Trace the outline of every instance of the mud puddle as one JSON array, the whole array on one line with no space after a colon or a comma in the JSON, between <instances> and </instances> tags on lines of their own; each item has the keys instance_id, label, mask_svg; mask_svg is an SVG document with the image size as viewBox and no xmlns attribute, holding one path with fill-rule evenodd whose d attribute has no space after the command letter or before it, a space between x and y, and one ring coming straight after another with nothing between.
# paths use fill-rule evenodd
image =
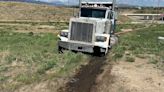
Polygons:
<instances>
[{"instance_id":1,"label":"mud puddle","mask_svg":"<svg viewBox=\"0 0 164 92\"><path fill-rule=\"evenodd\" d=\"M103 66L106 64L105 60L106 62L106 57L91 57L90 62L89 60L89 64L86 65L81 67L81 68L73 78L67 83L66 84L66 85L58 90L60 92L90 92L93 86L96 85L96 82L95 82L97 78L97 76L101 74L103 72L103 68L102 70Z\"/></svg>"}]
</instances>

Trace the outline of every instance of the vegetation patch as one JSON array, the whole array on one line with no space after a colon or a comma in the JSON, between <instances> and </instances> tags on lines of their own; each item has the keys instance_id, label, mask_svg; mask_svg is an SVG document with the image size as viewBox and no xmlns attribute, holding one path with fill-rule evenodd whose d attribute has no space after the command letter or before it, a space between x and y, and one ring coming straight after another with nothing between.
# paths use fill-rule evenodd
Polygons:
<instances>
[{"instance_id":1,"label":"vegetation patch","mask_svg":"<svg viewBox=\"0 0 164 92\"><path fill-rule=\"evenodd\" d=\"M162 62L163 57L164 58L163 54L164 52L164 48L163 41L159 40L158 38L159 36L164 37L164 26L162 25L153 25L155 26L151 26L148 28L140 29L137 31L131 32L120 36L119 39L119 44L112 49L113 58L114 60L119 59L125 56L126 53L125 52L127 51L131 53L133 57L149 58L149 56L153 55L155 56L153 60L151 58L149 61L154 64L159 64L157 63ZM131 57L127 57L127 60L133 62L135 58ZM127 26L119 25L117 25L121 27L122 28L126 28ZM136 26L136 29L138 25L134 25L134 29ZM142 26L141 24L140 26ZM129 27L129 24L128 26Z\"/></svg>"},{"instance_id":2,"label":"vegetation patch","mask_svg":"<svg viewBox=\"0 0 164 92\"><path fill-rule=\"evenodd\" d=\"M159 9L155 8L143 8L145 9L136 10L135 13L147 13L154 14L163 13L164 11L164 9L157 8Z\"/></svg>"},{"instance_id":3,"label":"vegetation patch","mask_svg":"<svg viewBox=\"0 0 164 92\"><path fill-rule=\"evenodd\" d=\"M127 56L126 59L127 62L135 62L135 57L129 56Z\"/></svg>"},{"instance_id":4,"label":"vegetation patch","mask_svg":"<svg viewBox=\"0 0 164 92\"><path fill-rule=\"evenodd\" d=\"M71 16L73 16L73 9L64 7L57 7L45 5L28 3L16 2L2 2L1 0L0 5L0 15L1 13L0 18L2 20L25 20L42 21L68 21Z\"/></svg>"},{"instance_id":5,"label":"vegetation patch","mask_svg":"<svg viewBox=\"0 0 164 92\"><path fill-rule=\"evenodd\" d=\"M135 30L137 28L142 28L146 26L142 24L130 24L126 23L128 24L124 23L126 24L118 24L116 28L116 32L121 32L122 29L130 29Z\"/></svg>"},{"instance_id":6,"label":"vegetation patch","mask_svg":"<svg viewBox=\"0 0 164 92\"><path fill-rule=\"evenodd\" d=\"M47 80L50 80L50 78L54 78L57 76L61 76L64 74L62 73L69 75L79 67L86 62L88 57L80 53L75 53L67 51L63 54L59 54L57 48L57 43L58 39L56 35L52 33L19 33L8 31L0 31L0 43L1 41L0 48L0 53L7 51L11 53L7 55L3 58L3 62L0 62L0 76L0 81L5 81L0 84L0 90L4 89L7 90L11 91L16 89L20 87L20 86L27 85ZM1 76L1 75L6 75L9 77ZM2 58L0 58L0 61L2 61ZM12 83L8 82L12 80Z\"/></svg>"}]
</instances>

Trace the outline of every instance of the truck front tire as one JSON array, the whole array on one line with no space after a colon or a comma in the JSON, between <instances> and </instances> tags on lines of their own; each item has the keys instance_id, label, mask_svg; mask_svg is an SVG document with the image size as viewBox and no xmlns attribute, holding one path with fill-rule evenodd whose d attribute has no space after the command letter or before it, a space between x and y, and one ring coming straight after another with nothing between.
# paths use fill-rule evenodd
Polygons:
<instances>
[{"instance_id":1,"label":"truck front tire","mask_svg":"<svg viewBox=\"0 0 164 92\"><path fill-rule=\"evenodd\" d=\"M93 48L94 52L94 55L97 56L105 56L106 54L106 52L101 52L101 48L99 47L95 47Z\"/></svg>"},{"instance_id":2,"label":"truck front tire","mask_svg":"<svg viewBox=\"0 0 164 92\"><path fill-rule=\"evenodd\" d=\"M58 53L63 53L63 48L60 46L58 46Z\"/></svg>"}]
</instances>

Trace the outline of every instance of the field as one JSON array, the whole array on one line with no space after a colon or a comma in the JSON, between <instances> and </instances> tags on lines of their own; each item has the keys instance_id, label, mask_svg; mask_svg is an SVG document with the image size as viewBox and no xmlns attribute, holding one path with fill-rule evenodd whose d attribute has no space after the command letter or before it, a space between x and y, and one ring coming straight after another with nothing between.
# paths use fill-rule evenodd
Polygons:
<instances>
[{"instance_id":1,"label":"field","mask_svg":"<svg viewBox=\"0 0 164 92\"><path fill-rule=\"evenodd\" d=\"M1 12L0 19L0 92L11 92L15 91L16 92L22 88L28 85L28 87L43 83L48 87L52 83L57 83L55 84L47 90L53 91L58 89L59 85L62 85L66 81L68 77L74 74L76 69L82 65L87 63L88 56L84 55L80 53L74 53L67 51L63 54L59 54L57 48L57 42L58 40L57 35L60 30L68 28L68 19L71 15L65 16L62 12L69 14L72 10L66 8L58 7L54 7L43 5L28 4L24 3L4 2L0 2L0 14ZM64 22L56 22L60 20ZM15 10L17 12L11 12ZM54 80L56 82L50 82ZM61 11L61 10L67 10L65 11ZM57 13L57 16L54 15Z\"/></svg>"},{"instance_id":2,"label":"field","mask_svg":"<svg viewBox=\"0 0 164 92\"><path fill-rule=\"evenodd\" d=\"M28 21L26 20L39 21L68 21L71 15L72 17L73 13L73 9L66 8L62 7L56 7L44 5L34 4L25 3L11 2L0 2L0 20L6 20L10 21L15 20L13 21L18 20L24 20Z\"/></svg>"},{"instance_id":3,"label":"field","mask_svg":"<svg viewBox=\"0 0 164 92\"><path fill-rule=\"evenodd\" d=\"M66 73L67 77L71 71L72 73L76 68L80 67L78 65L84 64L87 58L85 55L72 53L73 52L66 52L63 54L58 54L57 47L57 43L58 39L56 35L52 33L32 33L34 32L24 33L12 32L4 30L0 30L0 43L1 41L0 48L0 80L1 84L0 86L0 90L7 90L11 91L16 89L21 86L34 83L48 80L53 79L57 76L65 75Z\"/></svg>"},{"instance_id":4,"label":"field","mask_svg":"<svg viewBox=\"0 0 164 92\"><path fill-rule=\"evenodd\" d=\"M159 9L155 8L157 9L150 8L148 9L144 9L138 10L134 13L145 13L156 14L160 13L161 15L164 11L164 9Z\"/></svg>"},{"instance_id":5,"label":"field","mask_svg":"<svg viewBox=\"0 0 164 92\"><path fill-rule=\"evenodd\" d=\"M164 43L158 39L159 36L163 37L164 35L164 30L163 32L164 26L162 25L160 25L152 24L151 27L147 28L142 28L144 29L137 30L131 33L129 33L125 35L120 36L120 41L118 45L113 49L114 52L118 52L114 54L113 58L116 60L119 58L121 58L125 55L127 55L127 57L126 57L129 62L131 61L131 62L135 61L135 57L144 58L148 58L152 59L150 63L156 63L154 64L161 63L163 61L164 57L164 47L163 45ZM138 28L137 26L142 26L140 25L135 25L135 27ZM124 24L124 26L125 28L130 25L125 26ZM132 28L134 25L131 25ZM133 30L135 30L134 28Z\"/></svg>"},{"instance_id":6,"label":"field","mask_svg":"<svg viewBox=\"0 0 164 92\"><path fill-rule=\"evenodd\" d=\"M154 24L130 24L131 21L129 17L124 18L124 16L119 16L119 22L120 22L117 26L117 33L122 31L124 29L133 31L123 34L116 35L120 38L118 44L114 46L106 57L93 57L89 55L81 53L75 53L70 51L66 51L62 54L59 54L57 48L57 40L58 42L57 34L63 29L68 29L68 19L73 15L73 10L69 8L48 6L46 5L40 5L24 3L6 2L0 2L0 70L0 92L59 92L59 88L66 87L66 92L73 83L73 82L77 82L74 84L80 85L80 87L74 86L82 90L77 92L83 92L83 90L89 90L86 92L109 92L109 90L112 92L158 92L164 92L164 41L158 39L159 36L164 37L164 25Z\"/></svg>"}]
</instances>

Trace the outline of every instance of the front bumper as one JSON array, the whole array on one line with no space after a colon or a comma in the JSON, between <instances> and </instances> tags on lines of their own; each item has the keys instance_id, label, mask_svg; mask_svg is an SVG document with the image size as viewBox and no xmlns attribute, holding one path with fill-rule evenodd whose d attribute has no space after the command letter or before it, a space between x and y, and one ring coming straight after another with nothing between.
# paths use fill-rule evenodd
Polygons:
<instances>
[{"instance_id":1,"label":"front bumper","mask_svg":"<svg viewBox=\"0 0 164 92\"><path fill-rule=\"evenodd\" d=\"M94 45L85 44L77 43L69 42L59 41L58 43L58 47L59 46L66 49L70 50L83 52L94 53Z\"/></svg>"},{"instance_id":2,"label":"front bumper","mask_svg":"<svg viewBox=\"0 0 164 92\"><path fill-rule=\"evenodd\" d=\"M77 43L71 42L59 41L58 44L59 47L62 48L74 51L84 52L91 53L104 53L108 52L106 50L108 49L97 46L95 46L91 44L87 44Z\"/></svg>"}]
</instances>

